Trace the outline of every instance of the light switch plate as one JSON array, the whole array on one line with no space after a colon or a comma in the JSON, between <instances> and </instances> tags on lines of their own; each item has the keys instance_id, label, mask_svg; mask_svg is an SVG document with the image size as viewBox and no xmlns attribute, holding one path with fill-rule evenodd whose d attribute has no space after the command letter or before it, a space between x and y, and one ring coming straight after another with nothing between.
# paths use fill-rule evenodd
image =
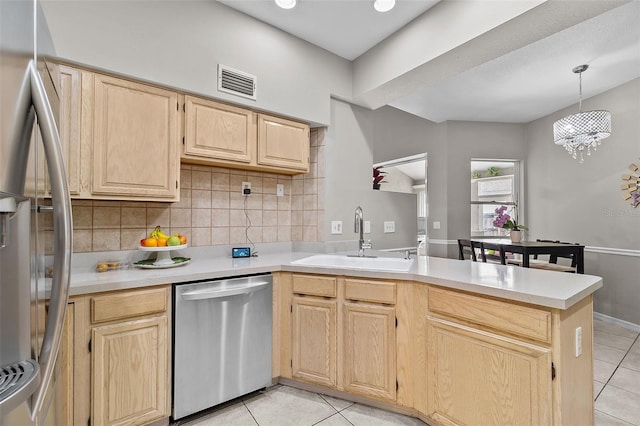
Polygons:
<instances>
[{"instance_id":1,"label":"light switch plate","mask_svg":"<svg viewBox=\"0 0 640 426\"><path fill-rule=\"evenodd\" d=\"M384 233L394 233L395 231L395 222L393 221L385 221L384 224Z\"/></svg>"},{"instance_id":2,"label":"light switch plate","mask_svg":"<svg viewBox=\"0 0 640 426\"><path fill-rule=\"evenodd\" d=\"M334 234L342 234L342 221L332 221L331 224L331 233Z\"/></svg>"},{"instance_id":3,"label":"light switch plate","mask_svg":"<svg viewBox=\"0 0 640 426\"><path fill-rule=\"evenodd\" d=\"M282 184L277 184L276 187L276 195L279 197L284 196L284 185Z\"/></svg>"},{"instance_id":4,"label":"light switch plate","mask_svg":"<svg viewBox=\"0 0 640 426\"><path fill-rule=\"evenodd\" d=\"M433 224L433 229L441 229L441 223L438 221L434 221Z\"/></svg>"},{"instance_id":5,"label":"light switch plate","mask_svg":"<svg viewBox=\"0 0 640 426\"><path fill-rule=\"evenodd\" d=\"M364 233L366 234L370 234L371 232L371 222L369 221L364 221Z\"/></svg>"}]
</instances>

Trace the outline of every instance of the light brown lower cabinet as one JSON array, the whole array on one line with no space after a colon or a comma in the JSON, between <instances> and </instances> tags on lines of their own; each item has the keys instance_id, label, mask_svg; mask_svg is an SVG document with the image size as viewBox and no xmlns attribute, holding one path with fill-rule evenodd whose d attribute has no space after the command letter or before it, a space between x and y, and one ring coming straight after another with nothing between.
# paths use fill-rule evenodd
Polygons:
<instances>
[{"instance_id":1,"label":"light brown lower cabinet","mask_svg":"<svg viewBox=\"0 0 640 426\"><path fill-rule=\"evenodd\" d=\"M593 424L593 301L590 295L565 310L539 306L445 288L424 283L353 277L280 272L275 274L279 285L275 305L280 315L274 315L278 343L274 376L307 389L329 389L343 396L418 417L433 425L538 425ZM576 357L575 334L579 327L582 331L582 353ZM334 340L337 354L335 367L332 358Z\"/></svg>"},{"instance_id":2,"label":"light brown lower cabinet","mask_svg":"<svg viewBox=\"0 0 640 426\"><path fill-rule=\"evenodd\" d=\"M279 354L283 363L281 374L294 379L380 400L396 401L396 349L395 282L367 279L350 280L343 277L297 274L280 274L277 281L281 283L282 307L280 321L285 325L280 336L283 353ZM290 369L285 365L290 359Z\"/></svg>"},{"instance_id":3,"label":"light brown lower cabinet","mask_svg":"<svg viewBox=\"0 0 640 426\"><path fill-rule=\"evenodd\" d=\"M395 307L345 302L344 307L344 387L345 391L366 396L375 397L394 401L396 397L396 366Z\"/></svg>"},{"instance_id":4,"label":"light brown lower cabinet","mask_svg":"<svg viewBox=\"0 0 640 426\"><path fill-rule=\"evenodd\" d=\"M335 299L326 300L321 298L307 296L303 297L293 297L292 304L292 376L295 378L334 388L337 384L336 356L337 332L337 303Z\"/></svg>"},{"instance_id":5,"label":"light brown lower cabinet","mask_svg":"<svg viewBox=\"0 0 640 426\"><path fill-rule=\"evenodd\" d=\"M75 362L73 396L74 408L74 425L104 426L109 425L146 425L169 417L171 404L170 355L171 346L170 331L170 286L159 286L148 288L72 297L75 308Z\"/></svg>"},{"instance_id":6,"label":"light brown lower cabinet","mask_svg":"<svg viewBox=\"0 0 640 426\"><path fill-rule=\"evenodd\" d=\"M168 319L166 315L92 328L92 425L123 425L144 424L167 416L167 402L169 398L169 383L167 375L168 361L168 346L167 341Z\"/></svg>"},{"instance_id":7,"label":"light brown lower cabinet","mask_svg":"<svg viewBox=\"0 0 640 426\"><path fill-rule=\"evenodd\" d=\"M427 321L429 346L428 351L428 416L442 424L469 425L544 425L551 424L552 381L551 376L551 349L485 332L455 323L435 319Z\"/></svg>"}]
</instances>

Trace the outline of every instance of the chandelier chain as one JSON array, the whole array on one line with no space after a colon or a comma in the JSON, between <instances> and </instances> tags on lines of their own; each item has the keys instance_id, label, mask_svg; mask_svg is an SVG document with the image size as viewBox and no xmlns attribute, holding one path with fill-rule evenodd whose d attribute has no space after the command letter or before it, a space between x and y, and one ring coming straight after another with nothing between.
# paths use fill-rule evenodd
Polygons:
<instances>
[{"instance_id":1,"label":"chandelier chain","mask_svg":"<svg viewBox=\"0 0 640 426\"><path fill-rule=\"evenodd\" d=\"M582 72L580 72L579 75L579 112L582 112Z\"/></svg>"}]
</instances>

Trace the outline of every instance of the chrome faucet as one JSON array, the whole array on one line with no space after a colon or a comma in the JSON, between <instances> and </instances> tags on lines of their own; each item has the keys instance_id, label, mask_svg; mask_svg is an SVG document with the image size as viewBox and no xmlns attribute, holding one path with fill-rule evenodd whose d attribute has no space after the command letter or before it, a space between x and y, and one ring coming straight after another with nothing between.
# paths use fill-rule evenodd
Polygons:
<instances>
[{"instance_id":1,"label":"chrome faucet","mask_svg":"<svg viewBox=\"0 0 640 426\"><path fill-rule=\"evenodd\" d=\"M372 246L369 240L366 244L364 240L364 234L363 209L359 206L355 209L354 226L354 232L359 234L358 251L358 257L365 257L365 249L371 249Z\"/></svg>"}]
</instances>

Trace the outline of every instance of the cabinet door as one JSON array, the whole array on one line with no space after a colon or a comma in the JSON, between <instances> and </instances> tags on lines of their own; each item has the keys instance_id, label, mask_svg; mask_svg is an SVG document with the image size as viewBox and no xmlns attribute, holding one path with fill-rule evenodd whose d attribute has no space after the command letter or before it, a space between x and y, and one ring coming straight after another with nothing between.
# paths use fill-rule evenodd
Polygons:
<instances>
[{"instance_id":1,"label":"cabinet door","mask_svg":"<svg viewBox=\"0 0 640 426\"><path fill-rule=\"evenodd\" d=\"M345 391L390 400L396 400L396 350L395 307L345 302L344 307L345 326L344 331L344 385Z\"/></svg>"},{"instance_id":2,"label":"cabinet door","mask_svg":"<svg viewBox=\"0 0 640 426\"><path fill-rule=\"evenodd\" d=\"M167 315L98 327L92 329L92 425L140 425L169 416L169 369Z\"/></svg>"},{"instance_id":3,"label":"cabinet door","mask_svg":"<svg viewBox=\"0 0 640 426\"><path fill-rule=\"evenodd\" d=\"M294 297L292 301L292 377L327 386L335 387L337 383L336 362L337 328L336 324L337 314L337 300L328 300L309 297Z\"/></svg>"},{"instance_id":4,"label":"cabinet door","mask_svg":"<svg viewBox=\"0 0 640 426\"><path fill-rule=\"evenodd\" d=\"M60 74L60 137L67 175L69 190L71 195L78 195L80 192L80 140L81 106L81 75L80 71L66 66L59 66Z\"/></svg>"},{"instance_id":5,"label":"cabinet door","mask_svg":"<svg viewBox=\"0 0 640 426\"><path fill-rule=\"evenodd\" d=\"M178 149L178 128L177 93L170 91L102 75L94 74L93 162L92 194L121 196L141 199L170 201L177 198L179 158Z\"/></svg>"},{"instance_id":6,"label":"cabinet door","mask_svg":"<svg viewBox=\"0 0 640 426\"><path fill-rule=\"evenodd\" d=\"M258 114L258 156L257 161L259 165L271 166L281 168L299 170L305 172L309 171L309 148L310 150L309 128L307 125L284 119L270 116L262 114Z\"/></svg>"},{"instance_id":7,"label":"cabinet door","mask_svg":"<svg viewBox=\"0 0 640 426\"><path fill-rule=\"evenodd\" d=\"M185 155L247 163L251 162L256 140L255 115L252 111L190 96L185 96L185 138L184 151Z\"/></svg>"},{"instance_id":8,"label":"cabinet door","mask_svg":"<svg viewBox=\"0 0 640 426\"><path fill-rule=\"evenodd\" d=\"M442 320L429 319L427 327L428 347L427 367L428 373L427 414L438 423L461 425L536 425L551 424L551 399L552 395L551 376L551 353L549 349L511 339Z\"/></svg>"}]
</instances>

